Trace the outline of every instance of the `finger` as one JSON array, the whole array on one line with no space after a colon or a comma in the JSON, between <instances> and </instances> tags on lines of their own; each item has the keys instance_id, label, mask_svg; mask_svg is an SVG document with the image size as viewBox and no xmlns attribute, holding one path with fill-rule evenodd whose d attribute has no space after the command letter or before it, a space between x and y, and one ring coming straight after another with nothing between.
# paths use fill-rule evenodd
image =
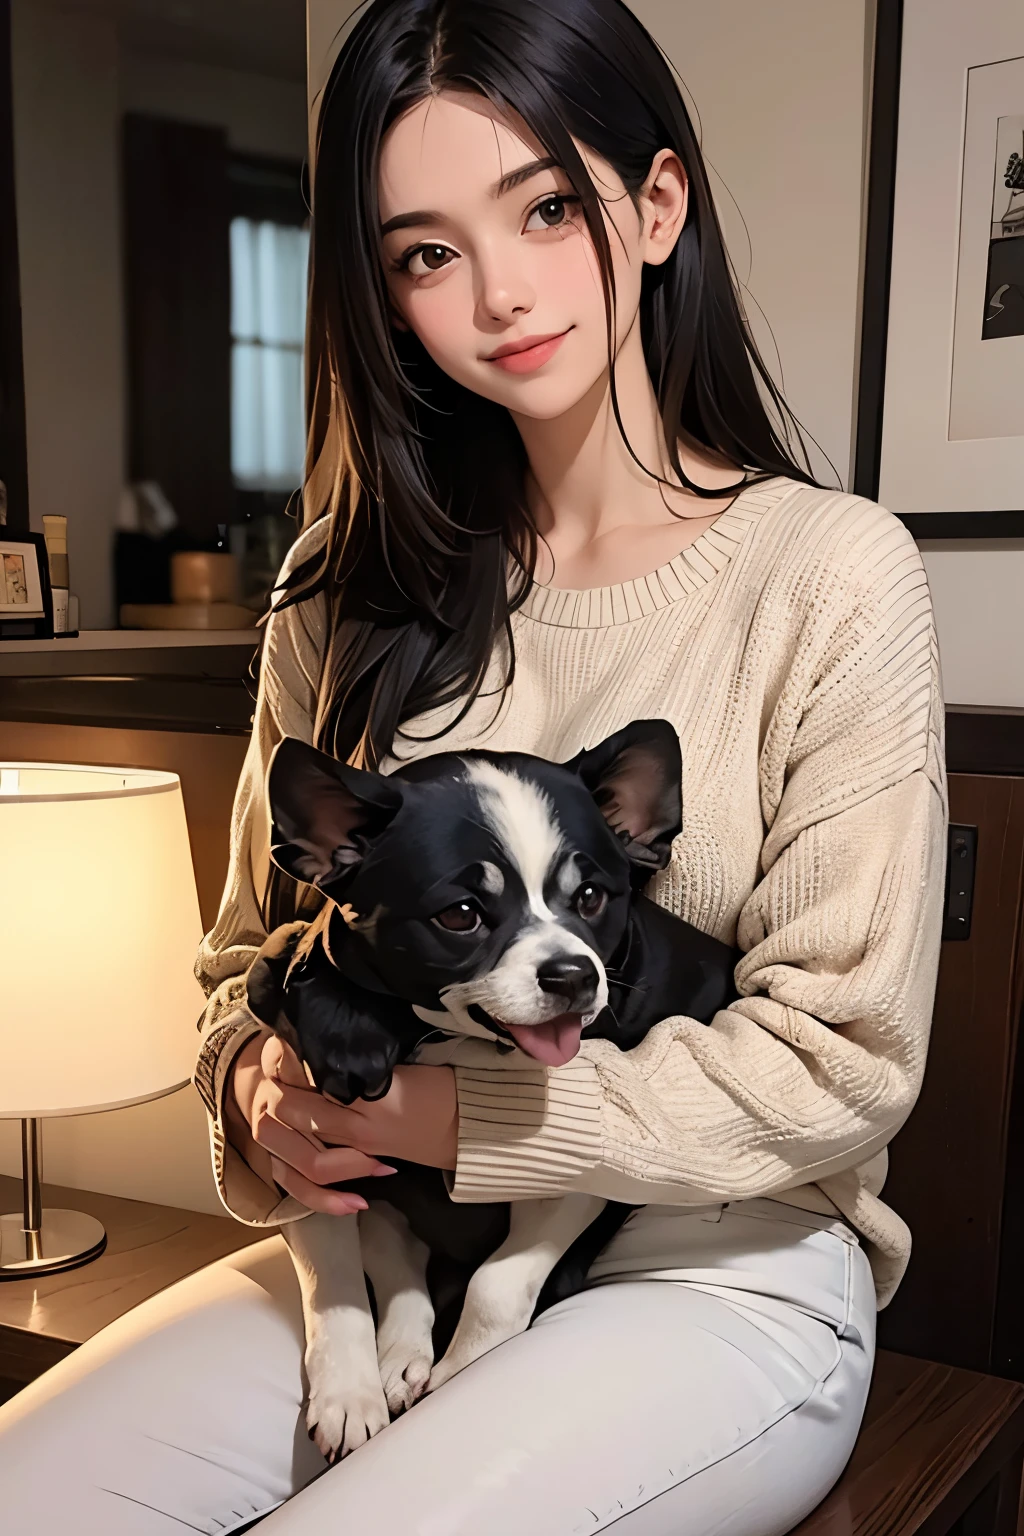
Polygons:
<instances>
[{"instance_id":1,"label":"finger","mask_svg":"<svg viewBox=\"0 0 1024 1536\"><path fill-rule=\"evenodd\" d=\"M307 1179L297 1170L290 1165L272 1156L271 1161L273 1178L282 1188L312 1210L334 1215L351 1215L367 1208L367 1202L360 1196L354 1193L325 1189Z\"/></svg>"},{"instance_id":2,"label":"finger","mask_svg":"<svg viewBox=\"0 0 1024 1536\"><path fill-rule=\"evenodd\" d=\"M305 1134L310 1134L319 1141L341 1146L355 1146L366 1151L363 1140L367 1130L367 1119L352 1107L339 1105L308 1088L297 1090L294 1086L274 1080L268 1083L265 1090L267 1104L275 1118Z\"/></svg>"},{"instance_id":3,"label":"finger","mask_svg":"<svg viewBox=\"0 0 1024 1536\"><path fill-rule=\"evenodd\" d=\"M325 1185L381 1174L391 1169L356 1149L345 1147L322 1147L315 1145L298 1131L269 1115L263 1115L258 1123L255 1138L259 1145L294 1168L314 1184Z\"/></svg>"},{"instance_id":4,"label":"finger","mask_svg":"<svg viewBox=\"0 0 1024 1536\"><path fill-rule=\"evenodd\" d=\"M300 1059L293 1049L284 1039L277 1035L271 1035L265 1043L261 1055L261 1065L266 1076L291 1085L309 1091L310 1086Z\"/></svg>"}]
</instances>

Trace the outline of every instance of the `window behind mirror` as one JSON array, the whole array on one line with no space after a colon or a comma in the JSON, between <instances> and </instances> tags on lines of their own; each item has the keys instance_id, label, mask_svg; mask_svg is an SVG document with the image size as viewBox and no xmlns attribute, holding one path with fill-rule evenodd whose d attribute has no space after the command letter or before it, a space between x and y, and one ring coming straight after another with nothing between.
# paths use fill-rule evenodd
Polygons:
<instances>
[{"instance_id":1,"label":"window behind mirror","mask_svg":"<svg viewBox=\"0 0 1024 1536\"><path fill-rule=\"evenodd\" d=\"M303 377L303 351L309 234L307 228L238 216L230 224L231 310L231 462L234 484L242 490L291 492L301 483L305 440Z\"/></svg>"}]
</instances>

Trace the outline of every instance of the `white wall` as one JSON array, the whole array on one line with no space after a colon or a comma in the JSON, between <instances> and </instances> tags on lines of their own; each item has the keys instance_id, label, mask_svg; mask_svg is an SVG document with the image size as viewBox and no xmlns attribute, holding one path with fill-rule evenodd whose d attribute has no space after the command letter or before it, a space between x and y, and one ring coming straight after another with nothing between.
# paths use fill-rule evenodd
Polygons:
<instances>
[{"instance_id":1,"label":"white wall","mask_svg":"<svg viewBox=\"0 0 1024 1536\"><path fill-rule=\"evenodd\" d=\"M58 0L13 0L14 115L31 521L38 530L45 512L68 515L71 582L80 599L82 628L105 628L113 625L112 536L126 465L126 395L119 182L120 113L131 110L224 125L235 149L301 159L305 153L305 99L302 84L121 48L114 17L64 10Z\"/></svg>"}]
</instances>

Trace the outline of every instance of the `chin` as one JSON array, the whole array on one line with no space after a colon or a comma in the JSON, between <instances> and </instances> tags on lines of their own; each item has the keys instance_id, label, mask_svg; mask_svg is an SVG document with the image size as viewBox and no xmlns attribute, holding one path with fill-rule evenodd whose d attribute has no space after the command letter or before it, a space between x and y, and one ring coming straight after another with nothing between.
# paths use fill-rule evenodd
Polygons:
<instances>
[{"instance_id":1,"label":"chin","mask_svg":"<svg viewBox=\"0 0 1024 1536\"><path fill-rule=\"evenodd\" d=\"M552 377L524 377L516 381L513 387L484 389L477 387L477 392L508 409L512 415L540 421L557 419L573 409L607 376L607 364L602 358L602 364L593 377L581 380L578 376L572 379Z\"/></svg>"}]
</instances>

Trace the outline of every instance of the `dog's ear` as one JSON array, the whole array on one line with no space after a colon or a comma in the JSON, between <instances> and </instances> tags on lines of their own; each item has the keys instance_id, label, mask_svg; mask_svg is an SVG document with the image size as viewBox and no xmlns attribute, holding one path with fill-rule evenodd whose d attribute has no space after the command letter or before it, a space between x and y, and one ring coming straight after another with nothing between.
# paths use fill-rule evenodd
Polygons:
<instances>
[{"instance_id":1,"label":"dog's ear","mask_svg":"<svg viewBox=\"0 0 1024 1536\"><path fill-rule=\"evenodd\" d=\"M267 794L271 817L271 855L275 863L296 880L323 888L358 864L374 841L388 826L402 805L402 791L385 776L352 768L294 738L284 738L274 750L267 776Z\"/></svg>"},{"instance_id":2,"label":"dog's ear","mask_svg":"<svg viewBox=\"0 0 1024 1536\"><path fill-rule=\"evenodd\" d=\"M621 841L636 875L641 881L668 864L673 840L680 833L682 820L681 751L677 732L667 721L656 719L631 723L592 749L583 751L564 765L582 779L614 833Z\"/></svg>"}]
</instances>

